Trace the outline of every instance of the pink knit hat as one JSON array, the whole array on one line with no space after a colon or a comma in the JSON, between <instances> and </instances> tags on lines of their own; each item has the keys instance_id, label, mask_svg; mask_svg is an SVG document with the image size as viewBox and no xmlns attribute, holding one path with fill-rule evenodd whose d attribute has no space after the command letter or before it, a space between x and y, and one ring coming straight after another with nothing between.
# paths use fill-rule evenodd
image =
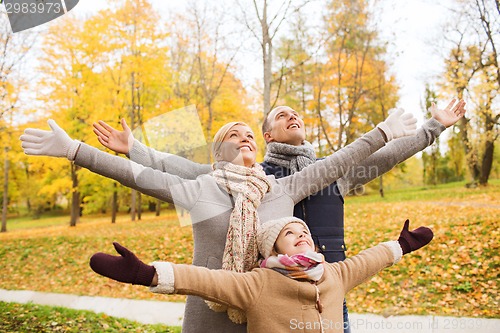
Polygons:
<instances>
[{"instance_id":1,"label":"pink knit hat","mask_svg":"<svg viewBox=\"0 0 500 333\"><path fill-rule=\"evenodd\" d=\"M269 221L261 224L257 230L257 245L260 253L264 258L268 258L270 256L275 243L282 229L287 225L291 223L300 223L309 231L307 224L302 220L298 218L291 216L293 217L286 217Z\"/></svg>"}]
</instances>

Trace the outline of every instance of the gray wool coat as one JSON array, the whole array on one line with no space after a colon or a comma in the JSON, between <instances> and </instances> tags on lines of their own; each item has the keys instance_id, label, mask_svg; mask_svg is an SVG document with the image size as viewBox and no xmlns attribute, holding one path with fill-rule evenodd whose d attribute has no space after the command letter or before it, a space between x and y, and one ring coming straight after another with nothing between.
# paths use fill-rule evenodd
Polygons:
<instances>
[{"instance_id":1,"label":"gray wool coat","mask_svg":"<svg viewBox=\"0 0 500 333\"><path fill-rule=\"evenodd\" d=\"M74 163L93 172L118 181L125 186L133 188L143 193L185 208L190 212L193 224L194 249L193 264L219 270L222 266L221 258L224 250L230 215L233 208L232 198L225 190L220 188L213 177L209 174L202 175L193 180L188 180L172 174L136 163L127 159L106 153L83 143L79 147ZM385 145L382 135L378 129L374 129L341 150L288 177L277 179L272 176L268 176L272 188L264 197L258 210L260 220L264 221L293 215L293 208L295 204L309 195L320 190L341 177L351 168L361 162ZM207 307L203 300L197 297L188 297L183 324L183 332L246 332L246 326L233 324L224 313L215 313Z\"/></svg>"}]
</instances>

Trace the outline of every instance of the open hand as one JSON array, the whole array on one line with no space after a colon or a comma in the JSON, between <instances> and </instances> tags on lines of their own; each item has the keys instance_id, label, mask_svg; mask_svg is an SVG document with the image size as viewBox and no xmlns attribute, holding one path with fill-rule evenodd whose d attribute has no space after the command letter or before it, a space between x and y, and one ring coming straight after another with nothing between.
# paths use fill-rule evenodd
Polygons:
<instances>
[{"instance_id":1,"label":"open hand","mask_svg":"<svg viewBox=\"0 0 500 333\"><path fill-rule=\"evenodd\" d=\"M97 136L98 140L101 144L107 148L112 150L118 153L128 154L133 144L134 138L131 130L128 126L124 118L122 118L121 123L123 131L117 130L103 121L99 121L93 124L93 131Z\"/></svg>"},{"instance_id":2,"label":"open hand","mask_svg":"<svg viewBox=\"0 0 500 333\"><path fill-rule=\"evenodd\" d=\"M465 101L460 100L456 103L457 99L455 97L447 106L444 110L438 110L436 105L433 101L429 110L433 118L438 121L447 128L451 126L464 116L465 112Z\"/></svg>"}]
</instances>

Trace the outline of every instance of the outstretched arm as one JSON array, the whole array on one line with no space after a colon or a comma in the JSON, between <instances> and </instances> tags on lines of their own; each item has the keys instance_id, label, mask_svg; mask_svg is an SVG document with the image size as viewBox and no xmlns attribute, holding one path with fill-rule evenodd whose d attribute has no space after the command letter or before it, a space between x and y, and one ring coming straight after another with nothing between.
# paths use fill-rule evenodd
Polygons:
<instances>
[{"instance_id":1,"label":"outstretched arm","mask_svg":"<svg viewBox=\"0 0 500 333\"><path fill-rule=\"evenodd\" d=\"M103 121L93 124L93 130L102 145L116 152L125 154L133 161L142 165L178 176L185 179L194 179L199 176L211 172L211 166L208 164L202 164L196 163L182 157L167 153L160 152L152 148L146 146L134 138L131 130L123 118L121 124L124 131L119 131Z\"/></svg>"},{"instance_id":2,"label":"outstretched arm","mask_svg":"<svg viewBox=\"0 0 500 333\"><path fill-rule=\"evenodd\" d=\"M78 165L103 176L117 180L124 185L138 190L143 193L168 202L172 202L189 210L193 207L200 193L201 183L195 180L185 180L180 177L146 167L120 157L106 153L88 145L72 139L52 120L48 120L51 131L28 128L20 138L25 153L29 155L37 155L59 157L66 157Z\"/></svg>"},{"instance_id":3,"label":"outstretched arm","mask_svg":"<svg viewBox=\"0 0 500 333\"><path fill-rule=\"evenodd\" d=\"M262 287L261 272L257 271L246 273L239 273L221 270L210 270L204 267L199 267L191 265L178 265L167 262L155 262L151 265L146 264L136 257L134 253L116 242L113 244L119 256L102 253L95 253L90 260L90 266L96 273L120 282L147 286L151 286L151 291L157 293L194 295L244 310L253 304Z\"/></svg>"},{"instance_id":4,"label":"outstretched arm","mask_svg":"<svg viewBox=\"0 0 500 333\"><path fill-rule=\"evenodd\" d=\"M100 252L93 255L90 259L90 266L94 272L120 282L147 286L156 285L158 277L155 268L142 262L135 254L123 246L116 242L112 242L114 247L119 256L116 256Z\"/></svg>"},{"instance_id":5,"label":"outstretched arm","mask_svg":"<svg viewBox=\"0 0 500 333\"><path fill-rule=\"evenodd\" d=\"M319 161L290 176L276 180L283 185L291 199L296 203L308 196L321 190L341 177L351 168L360 163L386 144L384 143L394 138L396 138L415 134L416 120L411 114L405 113L403 109L399 109L394 112L383 122L374 129L352 143L322 160Z\"/></svg>"},{"instance_id":6,"label":"outstretched arm","mask_svg":"<svg viewBox=\"0 0 500 333\"><path fill-rule=\"evenodd\" d=\"M465 114L465 102L461 99L457 104L454 98L444 110L438 110L434 102L430 109L432 117L424 123L415 136L408 136L394 140L378 151L351 169L341 178L337 182L341 195L344 195L357 186L365 184L372 180L389 171L395 166L421 151L433 143L438 136L447 128L456 123Z\"/></svg>"},{"instance_id":7,"label":"outstretched arm","mask_svg":"<svg viewBox=\"0 0 500 333\"><path fill-rule=\"evenodd\" d=\"M344 283L344 291L347 292L358 285L362 283L383 269L396 263L400 260L402 256L419 249L426 245L432 240L433 236L432 230L426 227L421 227L409 232L409 220L405 220L403 228L397 241L389 241L363 251L357 255L340 262L330 264L334 269L338 270Z\"/></svg>"}]
</instances>

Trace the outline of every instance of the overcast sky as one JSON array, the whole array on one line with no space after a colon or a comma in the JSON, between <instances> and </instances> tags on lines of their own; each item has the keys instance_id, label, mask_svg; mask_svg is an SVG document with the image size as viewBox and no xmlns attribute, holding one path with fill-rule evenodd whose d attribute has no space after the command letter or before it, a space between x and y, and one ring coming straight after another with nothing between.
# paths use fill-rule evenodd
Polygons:
<instances>
[{"instance_id":1,"label":"overcast sky","mask_svg":"<svg viewBox=\"0 0 500 333\"><path fill-rule=\"evenodd\" d=\"M451 1L407 0L382 0L381 3L385 3L382 22L383 34L389 38L393 37L395 42L392 51L398 54L395 60L393 70L401 87L400 93L401 97L400 106L412 111L417 117L422 118L421 104L425 89L425 82L432 81L432 77L438 75L443 68L443 56L437 46L443 37L441 25L449 14L444 6ZM446 106L448 100L439 100L438 106Z\"/></svg>"}]
</instances>

